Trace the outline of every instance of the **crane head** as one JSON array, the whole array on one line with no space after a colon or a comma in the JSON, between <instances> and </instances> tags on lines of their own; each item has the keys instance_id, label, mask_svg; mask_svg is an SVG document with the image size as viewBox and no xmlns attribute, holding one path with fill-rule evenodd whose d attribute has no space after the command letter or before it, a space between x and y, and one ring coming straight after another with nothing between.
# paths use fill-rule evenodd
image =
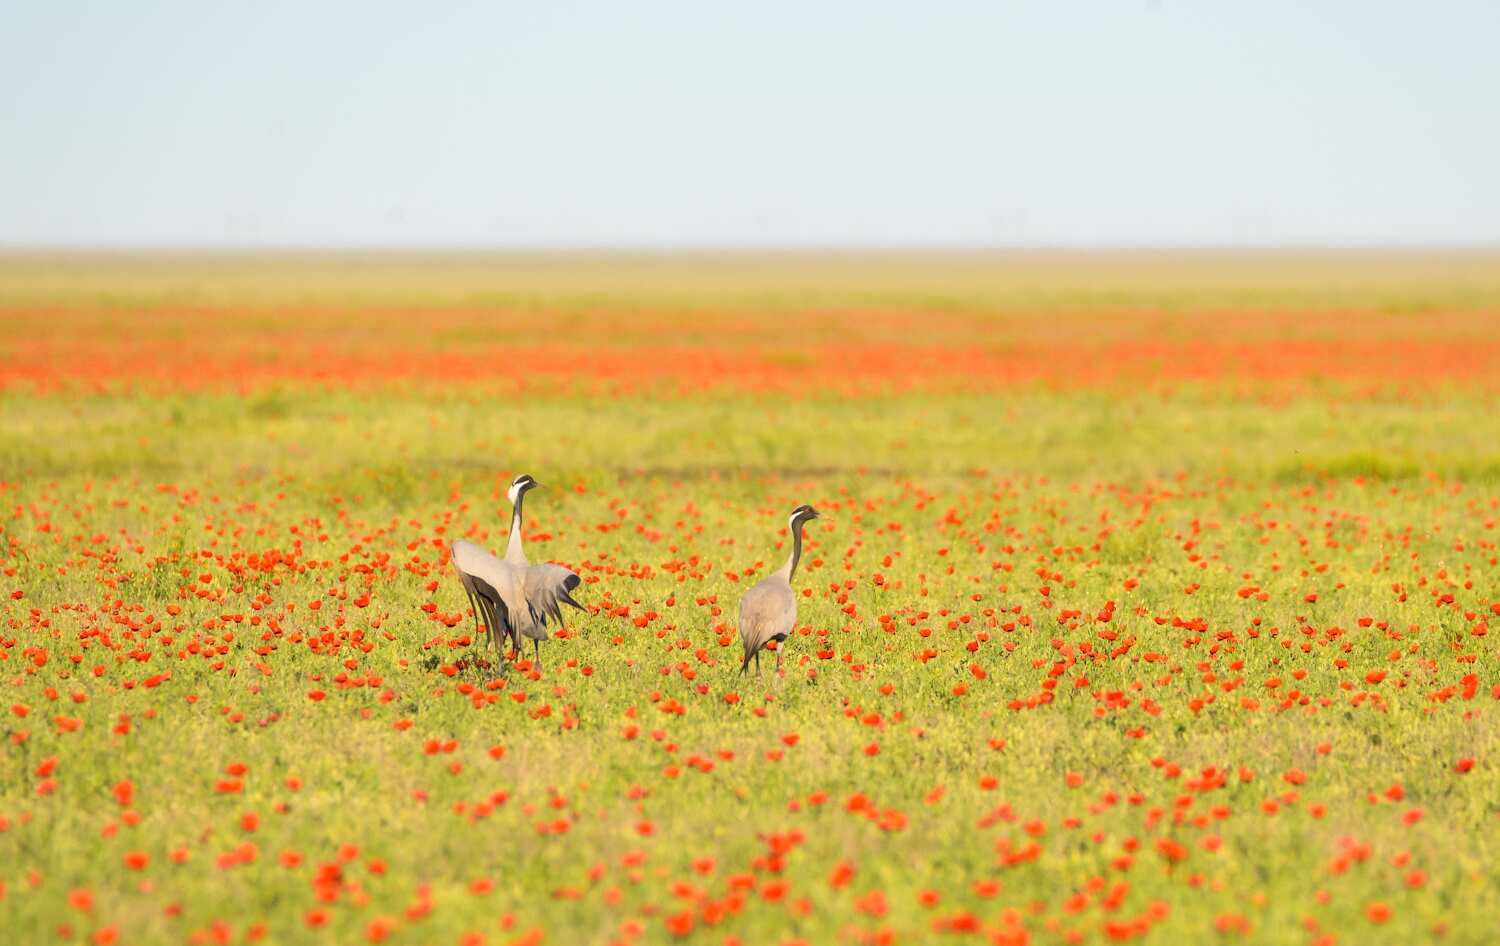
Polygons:
<instances>
[{"instance_id":1,"label":"crane head","mask_svg":"<svg viewBox=\"0 0 1500 946\"><path fill-rule=\"evenodd\" d=\"M793 510L789 519L789 529L794 532L807 522L821 517L820 513L810 505L802 504Z\"/></svg>"},{"instance_id":2,"label":"crane head","mask_svg":"<svg viewBox=\"0 0 1500 946\"><path fill-rule=\"evenodd\" d=\"M528 474L522 474L517 476L507 491L507 497L514 504L522 494L541 485Z\"/></svg>"}]
</instances>

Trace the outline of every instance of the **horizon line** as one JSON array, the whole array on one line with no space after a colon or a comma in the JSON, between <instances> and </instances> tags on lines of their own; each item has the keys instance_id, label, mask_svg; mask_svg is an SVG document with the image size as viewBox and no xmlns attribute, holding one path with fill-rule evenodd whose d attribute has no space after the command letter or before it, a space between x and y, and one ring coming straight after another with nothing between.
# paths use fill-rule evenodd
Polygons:
<instances>
[{"instance_id":1,"label":"horizon line","mask_svg":"<svg viewBox=\"0 0 1500 946\"><path fill-rule=\"evenodd\" d=\"M1500 253L1500 242L1263 242L1128 243L1094 244L1044 243L849 243L845 244L759 243L488 243L410 244L318 242L294 242L273 244L161 243L33 243L0 241L0 255L16 257L39 256L279 256L349 255L392 256L490 255L495 256L885 256L892 255L981 256L1274 255L1278 254L1339 255L1424 255Z\"/></svg>"}]
</instances>

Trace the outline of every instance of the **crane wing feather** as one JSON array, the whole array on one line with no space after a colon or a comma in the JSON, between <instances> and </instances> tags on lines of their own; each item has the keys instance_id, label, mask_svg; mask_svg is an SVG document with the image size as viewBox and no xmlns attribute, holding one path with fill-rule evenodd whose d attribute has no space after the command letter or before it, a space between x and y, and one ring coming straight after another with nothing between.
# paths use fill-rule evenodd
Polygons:
<instances>
[{"instance_id":1,"label":"crane wing feather","mask_svg":"<svg viewBox=\"0 0 1500 946\"><path fill-rule=\"evenodd\" d=\"M532 620L537 626L544 626L550 620L562 625L561 605L566 604L582 610L582 606L569 593L581 583L579 576L563 566L552 564L529 565L523 572L523 589Z\"/></svg>"},{"instance_id":2,"label":"crane wing feather","mask_svg":"<svg viewBox=\"0 0 1500 946\"><path fill-rule=\"evenodd\" d=\"M466 576L486 607L486 625L509 637L516 648L520 646L519 630L523 623L522 618L524 602L509 601L515 584L512 567L480 546L461 538L451 546L452 559L456 568Z\"/></svg>"}]
</instances>

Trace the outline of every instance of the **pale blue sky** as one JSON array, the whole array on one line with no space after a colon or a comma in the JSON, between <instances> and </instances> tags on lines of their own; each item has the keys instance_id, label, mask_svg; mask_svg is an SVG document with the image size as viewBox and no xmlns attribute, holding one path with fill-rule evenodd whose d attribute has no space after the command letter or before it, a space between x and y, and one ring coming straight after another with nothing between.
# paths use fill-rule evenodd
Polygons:
<instances>
[{"instance_id":1,"label":"pale blue sky","mask_svg":"<svg viewBox=\"0 0 1500 946\"><path fill-rule=\"evenodd\" d=\"M0 0L0 245L684 246L971 245L1042 246L1500 243L1500 4L1492 0L1306 0L909 3L761 2L455 3Z\"/></svg>"}]
</instances>

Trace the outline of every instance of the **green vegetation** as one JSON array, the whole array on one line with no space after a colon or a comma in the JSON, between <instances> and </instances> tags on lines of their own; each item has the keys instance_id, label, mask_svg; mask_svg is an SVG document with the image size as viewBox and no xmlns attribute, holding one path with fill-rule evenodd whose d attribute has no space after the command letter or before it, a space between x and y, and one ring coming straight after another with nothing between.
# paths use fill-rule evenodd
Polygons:
<instances>
[{"instance_id":1,"label":"green vegetation","mask_svg":"<svg viewBox=\"0 0 1500 946\"><path fill-rule=\"evenodd\" d=\"M252 395L6 395L0 403L0 472L5 500L0 777L0 928L17 944L115 936L125 944L254 938L280 943L515 941L538 929L549 943L664 942L691 926L690 942L959 942L971 921L993 942L1212 941L1303 942L1334 933L1340 943L1491 942L1500 900L1495 636L1500 495L1500 423L1487 397L1295 401L1271 407L1207 390L1167 398L1024 390L1001 396L599 398L317 393L291 388ZM542 673L459 670L473 626L444 548L457 535L501 546L509 478L524 470L550 486L527 505L530 556L576 566L592 611L544 647ZM795 583L807 592L781 686L738 675L737 596L786 555L785 512L802 500L825 510Z\"/></svg>"}]
</instances>

